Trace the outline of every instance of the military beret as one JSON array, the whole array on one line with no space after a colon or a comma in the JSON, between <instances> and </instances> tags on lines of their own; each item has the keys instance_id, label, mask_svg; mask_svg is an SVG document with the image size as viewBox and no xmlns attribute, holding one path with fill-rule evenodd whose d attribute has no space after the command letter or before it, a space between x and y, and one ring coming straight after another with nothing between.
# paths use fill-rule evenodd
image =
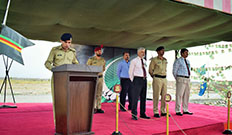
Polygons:
<instances>
[{"instance_id":1,"label":"military beret","mask_svg":"<svg viewBox=\"0 0 232 135\"><path fill-rule=\"evenodd\" d=\"M96 47L94 50L94 52L101 50L103 47L103 45L99 46L101 47Z\"/></svg>"},{"instance_id":2,"label":"military beret","mask_svg":"<svg viewBox=\"0 0 232 135\"><path fill-rule=\"evenodd\" d=\"M72 37L73 36L69 33L64 33L61 37L60 39L63 41L70 40Z\"/></svg>"},{"instance_id":3,"label":"military beret","mask_svg":"<svg viewBox=\"0 0 232 135\"><path fill-rule=\"evenodd\" d=\"M165 46L159 46L156 50L157 52L165 48L163 47Z\"/></svg>"}]
</instances>

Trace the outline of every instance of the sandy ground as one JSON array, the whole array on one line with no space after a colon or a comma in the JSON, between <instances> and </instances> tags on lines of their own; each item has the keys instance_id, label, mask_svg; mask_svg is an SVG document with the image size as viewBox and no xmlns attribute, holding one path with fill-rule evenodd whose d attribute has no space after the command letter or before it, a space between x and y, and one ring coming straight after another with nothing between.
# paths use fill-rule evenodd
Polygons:
<instances>
[{"instance_id":1,"label":"sandy ground","mask_svg":"<svg viewBox=\"0 0 232 135\"><path fill-rule=\"evenodd\" d=\"M14 95L17 104L18 103L32 103L30 102L38 103L36 102L41 103L39 102L45 103L52 102L51 89L51 85L50 80L31 79L11 79L11 82ZM0 102L2 102L4 101L4 97L6 97L6 102L13 102L13 98L9 85L9 83L7 83L7 85L6 92L7 92L6 96L4 96L5 90L5 85L1 91ZM0 79L1 84L2 86L3 80L3 79Z\"/></svg>"},{"instance_id":2,"label":"sandy ground","mask_svg":"<svg viewBox=\"0 0 232 135\"><path fill-rule=\"evenodd\" d=\"M50 80L29 79L11 79L11 82L16 103L47 103L52 102L51 89L51 85ZM208 92L206 92L203 96L199 96L198 94L199 90L199 86L197 85L193 85L191 86L192 88L190 98L190 102L196 103L209 104L209 105L214 104L222 106L226 105L225 104L224 99L223 99L217 94L212 91ZM175 100L175 82L168 82L168 93L172 95L172 100ZM13 102L11 91L9 88L9 84L7 84L7 87L6 92L7 90L6 98L6 102ZM152 91L151 87L148 86L147 98L152 100ZM4 102L4 92L5 88L3 86L3 88L0 95L0 102ZM4 79L0 79L1 85Z\"/></svg>"}]
</instances>

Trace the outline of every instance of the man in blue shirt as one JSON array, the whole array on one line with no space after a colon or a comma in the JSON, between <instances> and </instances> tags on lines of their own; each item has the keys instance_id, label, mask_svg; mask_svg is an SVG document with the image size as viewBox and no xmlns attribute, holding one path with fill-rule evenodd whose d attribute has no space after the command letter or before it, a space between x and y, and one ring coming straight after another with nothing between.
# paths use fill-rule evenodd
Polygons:
<instances>
[{"instance_id":1,"label":"man in blue shirt","mask_svg":"<svg viewBox=\"0 0 232 135\"><path fill-rule=\"evenodd\" d=\"M124 52L123 55L123 60L119 62L117 70L117 75L120 80L120 82L122 89L120 93L120 104L121 102L120 109L122 111L127 111L123 108L125 107L126 96L128 92L128 97L129 103L128 110L131 110L131 81L129 78L129 69L130 63L129 59L130 57L129 52Z\"/></svg>"},{"instance_id":2,"label":"man in blue shirt","mask_svg":"<svg viewBox=\"0 0 232 135\"><path fill-rule=\"evenodd\" d=\"M190 112L189 113L188 107L190 91L190 71L191 67L190 66L190 62L186 59L188 56L188 51L185 47L184 49L181 49L181 57L177 59L174 63L173 68L173 75L176 80L176 104L175 108L176 114L177 115L181 116L184 114L192 115L194 113ZM182 104L183 114L181 112L181 102Z\"/></svg>"}]
</instances>

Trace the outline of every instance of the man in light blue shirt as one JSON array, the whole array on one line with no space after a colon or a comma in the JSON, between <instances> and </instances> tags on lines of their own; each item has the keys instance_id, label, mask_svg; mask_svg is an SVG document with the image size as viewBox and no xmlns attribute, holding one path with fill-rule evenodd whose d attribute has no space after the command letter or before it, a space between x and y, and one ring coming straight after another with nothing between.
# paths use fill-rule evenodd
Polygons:
<instances>
[{"instance_id":1,"label":"man in light blue shirt","mask_svg":"<svg viewBox=\"0 0 232 135\"><path fill-rule=\"evenodd\" d=\"M188 111L188 107L190 91L190 62L186 59L188 56L188 51L185 47L184 49L181 49L181 57L177 59L174 63L173 68L173 74L176 80L176 104L175 108L176 114L177 115L181 116L184 114L192 115L193 113ZM181 102L182 104L183 114L181 112Z\"/></svg>"},{"instance_id":2,"label":"man in light blue shirt","mask_svg":"<svg viewBox=\"0 0 232 135\"><path fill-rule=\"evenodd\" d=\"M120 93L120 104L121 102L120 109L122 111L127 111L125 110L125 106L126 96L128 92L128 97L129 103L128 110L131 110L131 81L129 78L129 69L130 63L129 59L130 57L129 52L124 52L123 55L123 60L119 62L117 70L117 75L120 80L120 82L122 89Z\"/></svg>"}]
</instances>

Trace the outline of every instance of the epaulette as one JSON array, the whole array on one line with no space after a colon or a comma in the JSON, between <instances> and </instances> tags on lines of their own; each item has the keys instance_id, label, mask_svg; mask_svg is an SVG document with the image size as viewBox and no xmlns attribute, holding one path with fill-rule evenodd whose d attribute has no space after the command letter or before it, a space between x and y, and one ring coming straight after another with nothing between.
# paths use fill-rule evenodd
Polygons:
<instances>
[{"instance_id":1,"label":"epaulette","mask_svg":"<svg viewBox=\"0 0 232 135\"><path fill-rule=\"evenodd\" d=\"M95 56L88 58L91 59L91 60L95 58Z\"/></svg>"},{"instance_id":2,"label":"epaulette","mask_svg":"<svg viewBox=\"0 0 232 135\"><path fill-rule=\"evenodd\" d=\"M77 51L73 48L68 48L72 51L75 52Z\"/></svg>"},{"instance_id":3,"label":"epaulette","mask_svg":"<svg viewBox=\"0 0 232 135\"><path fill-rule=\"evenodd\" d=\"M58 50L62 48L61 45L59 46L53 47L52 50Z\"/></svg>"},{"instance_id":4,"label":"epaulette","mask_svg":"<svg viewBox=\"0 0 232 135\"><path fill-rule=\"evenodd\" d=\"M151 61L157 58L158 57L154 57L150 58L150 60Z\"/></svg>"}]
</instances>

